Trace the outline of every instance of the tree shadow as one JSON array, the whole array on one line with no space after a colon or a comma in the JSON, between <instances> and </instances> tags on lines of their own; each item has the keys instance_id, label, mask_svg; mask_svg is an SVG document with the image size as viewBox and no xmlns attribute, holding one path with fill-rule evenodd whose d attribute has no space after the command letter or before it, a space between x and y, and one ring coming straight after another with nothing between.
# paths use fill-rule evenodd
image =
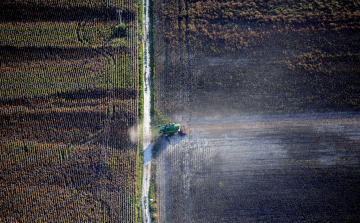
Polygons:
<instances>
[{"instance_id":1,"label":"tree shadow","mask_svg":"<svg viewBox=\"0 0 360 223\"><path fill-rule=\"evenodd\" d=\"M112 56L119 54L125 55L130 54L130 50L125 47L103 47L97 50L92 49L87 47L71 47L73 48L65 47L24 47L4 46L0 46L0 61L2 66L12 66L17 67L22 66L18 64L22 62L41 61L61 61L78 60L87 61L87 60L101 57L105 57L101 53L101 51Z\"/></svg>"},{"instance_id":2,"label":"tree shadow","mask_svg":"<svg viewBox=\"0 0 360 223\"><path fill-rule=\"evenodd\" d=\"M0 100L0 106L26 106L31 107L37 104L42 103L46 103L53 99L77 100L92 99L104 99L107 97L117 98L122 97L120 98L124 100L135 99L137 98L138 90L134 89L117 88L112 90L102 89L87 89L75 91L67 92L61 92L47 96L32 97L12 98L13 99Z\"/></svg>"}]
</instances>

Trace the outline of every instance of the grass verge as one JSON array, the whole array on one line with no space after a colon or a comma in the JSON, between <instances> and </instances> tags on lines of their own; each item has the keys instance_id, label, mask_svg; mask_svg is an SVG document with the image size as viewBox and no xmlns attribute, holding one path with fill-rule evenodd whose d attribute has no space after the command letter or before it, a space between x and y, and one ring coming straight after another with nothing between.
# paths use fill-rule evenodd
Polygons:
<instances>
[{"instance_id":1,"label":"grass verge","mask_svg":"<svg viewBox=\"0 0 360 223\"><path fill-rule=\"evenodd\" d=\"M153 164L151 167L151 176L149 194L149 202L151 217L152 222L155 223L158 221L158 208L157 199L156 180L156 164Z\"/></svg>"},{"instance_id":2,"label":"grass verge","mask_svg":"<svg viewBox=\"0 0 360 223\"><path fill-rule=\"evenodd\" d=\"M150 47L150 59L151 81L151 103L150 107L151 117L151 122L153 137L157 132L157 125L168 120L162 116L160 112L156 110L155 106L156 94L156 90L155 79L156 75L154 55L154 26L153 28L154 20L154 4L153 0L150 0L149 3L150 25L149 29ZM149 193L149 201L151 220L153 222L157 222L157 218L158 212L157 207L156 184L156 167L155 162L152 162L151 169L151 175ZM157 147L154 146L152 152L152 157L154 157L154 151Z\"/></svg>"},{"instance_id":3,"label":"grass verge","mask_svg":"<svg viewBox=\"0 0 360 223\"><path fill-rule=\"evenodd\" d=\"M136 200L138 213L137 211L137 222L141 223L142 222L141 207L141 201L142 187L143 169L143 155L142 151L143 145L142 140L143 136L142 125L139 125L139 131L138 129L139 135L139 141L138 145L139 145L138 151L138 155L137 176L137 193Z\"/></svg>"},{"instance_id":4,"label":"grass verge","mask_svg":"<svg viewBox=\"0 0 360 223\"><path fill-rule=\"evenodd\" d=\"M138 22L139 26L138 31L138 46L139 58L138 56L139 64L139 93L138 97L139 97L138 103L139 125L138 133L139 133L138 151L137 180L137 194L136 198L137 210L138 210L137 215L137 222L142 223L141 206L142 183L143 173L143 155L142 151L143 145L142 138L143 140L143 130L142 125L144 113L144 104L143 71L143 50L142 35L142 31L143 23L142 25L143 9L143 0L138 0Z\"/></svg>"}]
</instances>

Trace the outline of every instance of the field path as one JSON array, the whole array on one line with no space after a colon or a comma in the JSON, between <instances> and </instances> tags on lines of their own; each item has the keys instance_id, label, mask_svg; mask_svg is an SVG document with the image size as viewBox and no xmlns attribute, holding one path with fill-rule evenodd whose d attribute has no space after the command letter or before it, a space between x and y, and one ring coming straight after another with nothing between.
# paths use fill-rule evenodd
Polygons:
<instances>
[{"instance_id":1,"label":"field path","mask_svg":"<svg viewBox=\"0 0 360 223\"><path fill-rule=\"evenodd\" d=\"M143 222L151 222L151 219L149 207L149 201L148 197L151 175L151 170L152 148L153 146L151 142L151 130L150 126L151 120L150 114L151 98L150 58L149 51L150 44L149 35L149 20L150 22L149 13L149 0L143 0L143 39L144 71L143 75L144 83L144 109L143 132L143 155L144 159L143 172L143 179L141 201L142 212L142 216Z\"/></svg>"}]
</instances>

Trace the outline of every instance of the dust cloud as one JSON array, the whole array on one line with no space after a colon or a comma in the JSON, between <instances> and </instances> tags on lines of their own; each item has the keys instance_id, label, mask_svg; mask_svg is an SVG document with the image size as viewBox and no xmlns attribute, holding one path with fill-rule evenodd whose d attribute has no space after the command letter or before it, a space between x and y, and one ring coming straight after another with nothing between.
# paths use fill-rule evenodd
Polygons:
<instances>
[{"instance_id":1,"label":"dust cloud","mask_svg":"<svg viewBox=\"0 0 360 223\"><path fill-rule=\"evenodd\" d=\"M138 139L138 129L137 125L130 127L128 131L129 136L130 140L133 144L137 143Z\"/></svg>"},{"instance_id":2,"label":"dust cloud","mask_svg":"<svg viewBox=\"0 0 360 223\"><path fill-rule=\"evenodd\" d=\"M301 219L305 222L321 221L343 222L343 218L355 223L359 218L360 194L358 187L360 180L359 162L360 156L360 119L357 112L321 113L286 115L251 115L204 117L192 117L188 124L190 131L188 136L180 137L176 135L160 138L158 151L155 157L159 215L159 222L263 222L267 220L275 222L293 222Z\"/></svg>"}]
</instances>

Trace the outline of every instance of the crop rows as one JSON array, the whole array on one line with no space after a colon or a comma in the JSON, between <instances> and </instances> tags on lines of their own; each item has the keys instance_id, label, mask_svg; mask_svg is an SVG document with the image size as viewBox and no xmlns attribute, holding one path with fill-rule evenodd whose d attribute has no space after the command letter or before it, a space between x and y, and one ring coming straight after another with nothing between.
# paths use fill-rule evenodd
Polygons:
<instances>
[{"instance_id":1,"label":"crop rows","mask_svg":"<svg viewBox=\"0 0 360 223\"><path fill-rule=\"evenodd\" d=\"M128 132L130 127L138 125L139 66L138 61L138 2L133 0L100 2L94 1L42 1L30 0L19 2L5 1L1 3L0 29L3 34L0 38L1 66L0 90L1 154L0 162L1 176L0 195L3 199L0 214L0 218L5 221L58 222L66 221L77 222L109 221L114 222L137 222L137 194L138 140L130 141ZM115 27L120 22L116 11L123 8L122 21L126 26L126 34L118 37L115 33Z\"/></svg>"},{"instance_id":2,"label":"crop rows","mask_svg":"<svg viewBox=\"0 0 360 223\"><path fill-rule=\"evenodd\" d=\"M232 1L228 2L210 1L200 1L196 2L180 0L175 0L167 3L156 5L156 9L160 24L158 28L171 48L176 47L182 41L187 41L194 47L214 53L234 52L240 49L247 49L252 46L257 45L263 41L263 37L269 34L270 29L264 28L264 26L269 26L274 29L283 32L291 30L301 32L312 29L325 31L328 30L355 30L360 28L358 20L359 4L353 1L311 1L305 0L296 2L276 1Z\"/></svg>"},{"instance_id":3,"label":"crop rows","mask_svg":"<svg viewBox=\"0 0 360 223\"><path fill-rule=\"evenodd\" d=\"M156 20L155 33L156 88L158 97L156 104L157 108L170 115L183 111L205 113L221 109L225 111L233 110L243 113L289 113L322 111L359 110L359 86L357 78L359 72L358 53L360 48L359 41L359 5L353 1L302 1L298 2L278 1L237 1L227 2L215 1L197 2L180 0L164 3L154 2Z\"/></svg>"},{"instance_id":4,"label":"crop rows","mask_svg":"<svg viewBox=\"0 0 360 223\"><path fill-rule=\"evenodd\" d=\"M358 196L357 190L348 189L349 194L343 195L342 185L338 187L328 186L329 182L344 182L354 188L358 177L352 162L348 170L336 164L330 170L328 161L336 152L331 151L326 158L313 161L309 159L319 152L319 157L324 156L324 151L330 147L335 150L342 148L348 142L341 129L335 128L329 136L324 138L324 132L311 129L320 125L313 113L318 117L330 116L339 123L345 121L332 116L340 111L359 111L360 94L359 71L359 4L354 1L246 1L201 1L171 0L166 2L155 1L155 39L154 53L156 68L156 108L174 120L191 125L190 135L180 139L176 136L161 139L159 152L156 157L159 222L201 222L288 221L292 219L312 221L349 217L349 222L358 216L353 212L354 202L347 202ZM243 120L261 119L268 126L268 118L274 115L280 120L295 113L310 119L309 127L301 121L303 129L294 125L293 120L268 130L258 123L254 126ZM305 156L296 165L283 163L286 156ZM225 127L217 124L223 119L229 120ZM275 137L269 132L283 130ZM352 180L338 181L342 177ZM236 123L235 117L239 117L240 123ZM337 139L339 131L342 138ZM337 174L343 171L349 174Z\"/></svg>"},{"instance_id":5,"label":"crop rows","mask_svg":"<svg viewBox=\"0 0 360 223\"><path fill-rule=\"evenodd\" d=\"M213 158L215 150L208 146L207 142L197 138L196 133L192 132L194 137L190 138L180 138L172 137L169 143L162 139L159 143L160 148L156 159L157 177L157 189L159 198L158 205L158 217L157 222L171 222L176 221L189 222L194 221L194 216L200 217L196 221L203 222L215 222L211 215L211 211L202 209L201 207L206 207L212 198L211 187L216 187L217 185L202 184L210 179L212 171ZM195 197L199 194L207 194L206 196L200 197ZM195 187L200 191L194 191L190 189Z\"/></svg>"},{"instance_id":6,"label":"crop rows","mask_svg":"<svg viewBox=\"0 0 360 223\"><path fill-rule=\"evenodd\" d=\"M267 41L266 36L273 35L274 31L278 35L282 35L289 32L295 32L299 35L308 31L331 31L357 30L360 28L359 19L359 4L353 1L311 1L305 0L296 2L278 1L232 1L228 2L210 1L199 1L195 2L183 0L174 0L164 4L155 4L155 9L159 22L157 34L163 37L169 48L175 49L182 44L187 43L192 47L207 53L215 54L234 53L240 50L250 49L254 46L258 46Z\"/></svg>"},{"instance_id":7,"label":"crop rows","mask_svg":"<svg viewBox=\"0 0 360 223\"><path fill-rule=\"evenodd\" d=\"M316 114L317 117L307 114L284 116L239 116L201 119L191 122L190 135L185 137L173 136L161 138L159 143L160 149L156 156L159 203L159 222L224 222L263 221L269 219L278 222L286 222L290 219L303 219L308 222L317 219L328 221L347 218L351 221L358 218L358 214L355 210L360 204L357 200L360 194L357 189L358 175L358 138L346 136L358 135L358 122L356 113L341 113L337 114ZM324 154L331 144L331 153ZM341 122L346 128L338 127ZM341 188L349 188L344 192Z\"/></svg>"}]
</instances>

